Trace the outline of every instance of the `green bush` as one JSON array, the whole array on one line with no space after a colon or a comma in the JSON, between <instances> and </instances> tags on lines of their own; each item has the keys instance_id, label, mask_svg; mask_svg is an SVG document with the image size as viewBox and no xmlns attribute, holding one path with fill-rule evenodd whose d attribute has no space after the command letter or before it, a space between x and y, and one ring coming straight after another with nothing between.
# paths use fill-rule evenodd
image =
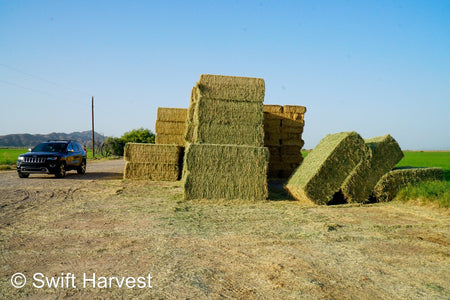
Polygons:
<instances>
[{"instance_id":1,"label":"green bush","mask_svg":"<svg viewBox=\"0 0 450 300\"><path fill-rule=\"evenodd\" d=\"M113 155L118 156L123 156L124 152L124 147L126 143L155 143L155 134L148 129L140 128L138 129L134 129L130 131L123 134L121 138L112 137L108 137L104 142L102 148L102 154L105 156L109 156Z\"/></svg>"}]
</instances>

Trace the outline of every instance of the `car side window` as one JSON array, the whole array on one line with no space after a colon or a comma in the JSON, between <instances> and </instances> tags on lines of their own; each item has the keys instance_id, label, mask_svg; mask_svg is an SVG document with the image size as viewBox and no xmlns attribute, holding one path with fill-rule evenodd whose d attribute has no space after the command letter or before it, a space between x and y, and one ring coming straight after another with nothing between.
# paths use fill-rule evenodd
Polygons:
<instances>
[{"instance_id":1,"label":"car side window","mask_svg":"<svg viewBox=\"0 0 450 300\"><path fill-rule=\"evenodd\" d=\"M74 150L73 147L72 143L69 143L67 148L67 152L68 151Z\"/></svg>"},{"instance_id":2,"label":"car side window","mask_svg":"<svg viewBox=\"0 0 450 300\"><path fill-rule=\"evenodd\" d=\"M74 148L76 152L80 152L81 151L80 147L78 143L74 143L73 146L74 144Z\"/></svg>"}]
</instances>

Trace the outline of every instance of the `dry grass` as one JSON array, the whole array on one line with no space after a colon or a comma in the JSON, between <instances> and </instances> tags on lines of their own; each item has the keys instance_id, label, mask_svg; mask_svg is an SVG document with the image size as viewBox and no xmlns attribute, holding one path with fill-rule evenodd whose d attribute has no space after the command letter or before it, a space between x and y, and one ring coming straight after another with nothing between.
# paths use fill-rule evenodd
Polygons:
<instances>
[{"instance_id":1,"label":"dry grass","mask_svg":"<svg viewBox=\"0 0 450 300\"><path fill-rule=\"evenodd\" d=\"M357 205L309 207L301 206L295 201L269 201L248 203L194 201L184 202L181 183L135 182L119 180L86 181L68 188L56 188L50 193L37 186L28 188L15 186L1 188L2 204L8 204L12 208L2 207L0 211L0 294L7 299L23 298L38 299L73 298L121 298L208 299L215 298L236 299L285 298L305 299L444 299L450 297L449 275L450 261L450 223L448 211L407 205L395 202L361 206ZM84 273L108 276L140 276L152 273L152 289L64 289L34 288L29 285L19 290L12 288L9 279L17 271L29 276L39 271L50 276L71 272L79 276Z\"/></svg>"}]
</instances>

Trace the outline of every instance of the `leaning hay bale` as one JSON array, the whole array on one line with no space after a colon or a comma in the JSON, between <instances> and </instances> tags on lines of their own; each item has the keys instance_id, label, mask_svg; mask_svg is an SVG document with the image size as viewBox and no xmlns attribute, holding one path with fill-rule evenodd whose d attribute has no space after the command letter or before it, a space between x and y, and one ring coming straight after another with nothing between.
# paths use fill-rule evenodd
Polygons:
<instances>
[{"instance_id":1,"label":"leaning hay bale","mask_svg":"<svg viewBox=\"0 0 450 300\"><path fill-rule=\"evenodd\" d=\"M185 122L187 115L187 109L181 108L168 108L158 107L157 112L157 120L162 121L181 122Z\"/></svg>"},{"instance_id":2,"label":"leaning hay bale","mask_svg":"<svg viewBox=\"0 0 450 300\"><path fill-rule=\"evenodd\" d=\"M155 144L172 145L184 146L186 144L185 137L182 135L177 135L161 134L157 134L155 140Z\"/></svg>"},{"instance_id":3,"label":"leaning hay bale","mask_svg":"<svg viewBox=\"0 0 450 300\"><path fill-rule=\"evenodd\" d=\"M375 186L382 176L391 170L403 157L403 153L396 140L389 135L387 135L364 140L369 150L367 154L345 180L341 188L342 193L347 202L357 202L361 203L367 201Z\"/></svg>"},{"instance_id":4,"label":"leaning hay bale","mask_svg":"<svg viewBox=\"0 0 450 300\"><path fill-rule=\"evenodd\" d=\"M149 163L140 163L126 162L124 173L124 179L162 181L175 181L179 180L181 171L179 164Z\"/></svg>"},{"instance_id":5,"label":"leaning hay bale","mask_svg":"<svg viewBox=\"0 0 450 300\"><path fill-rule=\"evenodd\" d=\"M233 100L254 102L258 102L262 103L264 99L265 89L265 84L263 79L259 78L228 76L216 75L202 74L197 84L197 86L202 96L207 98L214 99Z\"/></svg>"},{"instance_id":6,"label":"leaning hay bale","mask_svg":"<svg viewBox=\"0 0 450 300\"><path fill-rule=\"evenodd\" d=\"M346 178L361 160L368 151L363 139L355 132L342 132L340 133L327 135L306 157L289 179L285 187L290 194L298 200L308 203L325 204L332 200L333 196L339 189Z\"/></svg>"},{"instance_id":7,"label":"leaning hay bale","mask_svg":"<svg viewBox=\"0 0 450 300\"><path fill-rule=\"evenodd\" d=\"M378 202L385 202L390 201L395 198L399 190L405 187L409 184L415 184L422 181L443 180L443 168L418 168L404 167L402 168L398 168L391 171L382 176L381 178L375 186L373 191L372 198Z\"/></svg>"},{"instance_id":8,"label":"leaning hay bale","mask_svg":"<svg viewBox=\"0 0 450 300\"><path fill-rule=\"evenodd\" d=\"M271 113L283 113L283 106L279 105L264 105L264 112Z\"/></svg>"},{"instance_id":9,"label":"leaning hay bale","mask_svg":"<svg viewBox=\"0 0 450 300\"><path fill-rule=\"evenodd\" d=\"M184 135L184 134L186 127L186 121L180 122L161 121L157 120L155 124L155 132L157 135L160 134L182 135Z\"/></svg>"},{"instance_id":10,"label":"leaning hay bale","mask_svg":"<svg viewBox=\"0 0 450 300\"><path fill-rule=\"evenodd\" d=\"M166 164L166 163L173 164L177 164L179 161L183 151L182 147L174 145L160 145L145 143L126 143L124 150L124 159L129 162L138 163L148 163L152 162Z\"/></svg>"},{"instance_id":11,"label":"leaning hay bale","mask_svg":"<svg viewBox=\"0 0 450 300\"><path fill-rule=\"evenodd\" d=\"M302 106L288 105L284 105L283 108L283 113L287 114L291 113L300 114L304 114L306 111L306 107Z\"/></svg>"},{"instance_id":12,"label":"leaning hay bale","mask_svg":"<svg viewBox=\"0 0 450 300\"><path fill-rule=\"evenodd\" d=\"M261 200L266 198L268 194L266 175L267 171L268 148L259 147L228 145L198 144L188 144L185 153L183 174L185 197L186 200L193 199L230 199Z\"/></svg>"}]
</instances>

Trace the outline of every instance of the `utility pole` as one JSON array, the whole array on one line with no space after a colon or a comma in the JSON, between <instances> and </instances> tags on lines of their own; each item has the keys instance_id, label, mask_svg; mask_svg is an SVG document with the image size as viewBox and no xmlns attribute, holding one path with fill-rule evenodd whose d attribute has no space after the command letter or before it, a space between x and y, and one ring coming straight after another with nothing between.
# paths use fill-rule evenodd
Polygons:
<instances>
[{"instance_id":1,"label":"utility pole","mask_svg":"<svg viewBox=\"0 0 450 300\"><path fill-rule=\"evenodd\" d=\"M92 95L91 100L91 109L92 127L92 153L94 159L95 157L95 147L94 130L94 98Z\"/></svg>"}]
</instances>

